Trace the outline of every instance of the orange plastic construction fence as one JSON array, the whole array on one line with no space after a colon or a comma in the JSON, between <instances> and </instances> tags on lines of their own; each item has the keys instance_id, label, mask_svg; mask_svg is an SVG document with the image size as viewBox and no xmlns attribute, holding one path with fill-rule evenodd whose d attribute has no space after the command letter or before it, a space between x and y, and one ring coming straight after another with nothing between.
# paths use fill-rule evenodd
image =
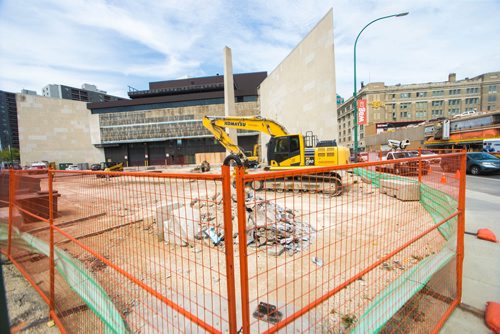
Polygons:
<instances>
[{"instance_id":1,"label":"orange plastic construction fence","mask_svg":"<svg viewBox=\"0 0 500 334\"><path fill-rule=\"evenodd\" d=\"M426 157L411 156L389 161L375 161L342 166L311 168L274 172L246 172L241 166L212 168L212 174L196 174L178 169L148 172L37 171L9 171L0 173L2 191L0 225L0 248L31 283L49 306L50 316L63 332L189 332L231 333L318 332L342 333L391 332L437 332L461 299L465 197L465 152Z\"/></svg>"}]
</instances>

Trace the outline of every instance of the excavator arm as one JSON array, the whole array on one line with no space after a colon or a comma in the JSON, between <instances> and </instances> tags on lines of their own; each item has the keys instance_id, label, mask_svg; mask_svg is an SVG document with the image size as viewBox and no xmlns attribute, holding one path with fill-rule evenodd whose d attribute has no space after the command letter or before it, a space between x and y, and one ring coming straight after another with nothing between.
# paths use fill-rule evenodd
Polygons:
<instances>
[{"instance_id":1,"label":"excavator arm","mask_svg":"<svg viewBox=\"0 0 500 334\"><path fill-rule=\"evenodd\" d=\"M255 116L249 117L227 116L205 116L202 121L204 126L211 132L219 143L232 153L237 155L246 160L246 156L242 148L235 143L233 141L225 131L226 128L239 129L258 132L265 133L273 137L276 136L281 136L288 135L287 130L281 125L275 121Z\"/></svg>"}]
</instances>

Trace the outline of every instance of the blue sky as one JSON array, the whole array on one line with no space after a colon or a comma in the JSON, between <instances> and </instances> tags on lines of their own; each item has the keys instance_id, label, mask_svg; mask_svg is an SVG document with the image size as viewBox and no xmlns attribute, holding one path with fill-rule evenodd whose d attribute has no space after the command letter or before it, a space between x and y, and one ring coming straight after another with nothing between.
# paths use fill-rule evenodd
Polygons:
<instances>
[{"instance_id":1,"label":"blue sky","mask_svg":"<svg viewBox=\"0 0 500 334\"><path fill-rule=\"evenodd\" d=\"M54 83L80 87L82 83L92 83L111 94L125 96L129 85L138 89L146 89L150 81L223 74L223 49L226 45L232 48L234 72L272 71L329 9L333 7L337 93L345 97L351 96L353 89L353 46L357 33L371 20L381 16L408 11L411 15L379 21L364 31L358 43L358 81L371 82L382 81L388 84L446 81L448 73L455 72L458 79L500 70L500 0L486 0L342 1L291 1L279 0L229 1L217 0L205 1L183 0L176 1L104 0L0 0L0 90L19 92L22 88L36 90L40 95L43 85Z\"/></svg>"}]
</instances>

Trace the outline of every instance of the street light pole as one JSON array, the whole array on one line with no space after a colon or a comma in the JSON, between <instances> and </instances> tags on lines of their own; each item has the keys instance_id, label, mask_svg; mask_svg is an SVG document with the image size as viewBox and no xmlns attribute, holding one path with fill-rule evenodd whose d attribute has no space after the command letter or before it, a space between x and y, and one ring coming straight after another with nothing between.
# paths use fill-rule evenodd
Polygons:
<instances>
[{"instance_id":1,"label":"street light pole","mask_svg":"<svg viewBox=\"0 0 500 334\"><path fill-rule=\"evenodd\" d=\"M366 25L363 28L359 33L356 38L354 46L354 90L353 94L354 114L354 161L357 162L358 160L358 119L357 115L358 111L357 104L357 95L356 60L356 48L358 40L362 32L370 25L377 21L393 17L400 17L405 16L409 14L409 12L405 12L403 13L395 14L378 18L370 22Z\"/></svg>"}]
</instances>

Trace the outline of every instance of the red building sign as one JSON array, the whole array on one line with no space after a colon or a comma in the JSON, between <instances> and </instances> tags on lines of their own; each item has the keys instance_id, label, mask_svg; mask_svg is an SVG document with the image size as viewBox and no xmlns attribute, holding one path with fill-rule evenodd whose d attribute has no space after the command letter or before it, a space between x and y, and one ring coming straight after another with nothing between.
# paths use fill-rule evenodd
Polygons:
<instances>
[{"instance_id":1,"label":"red building sign","mask_svg":"<svg viewBox=\"0 0 500 334\"><path fill-rule=\"evenodd\" d=\"M359 99L361 100L357 100L358 114L358 125L366 125L367 123L367 113L366 115L367 109L367 100L363 99Z\"/></svg>"}]
</instances>

